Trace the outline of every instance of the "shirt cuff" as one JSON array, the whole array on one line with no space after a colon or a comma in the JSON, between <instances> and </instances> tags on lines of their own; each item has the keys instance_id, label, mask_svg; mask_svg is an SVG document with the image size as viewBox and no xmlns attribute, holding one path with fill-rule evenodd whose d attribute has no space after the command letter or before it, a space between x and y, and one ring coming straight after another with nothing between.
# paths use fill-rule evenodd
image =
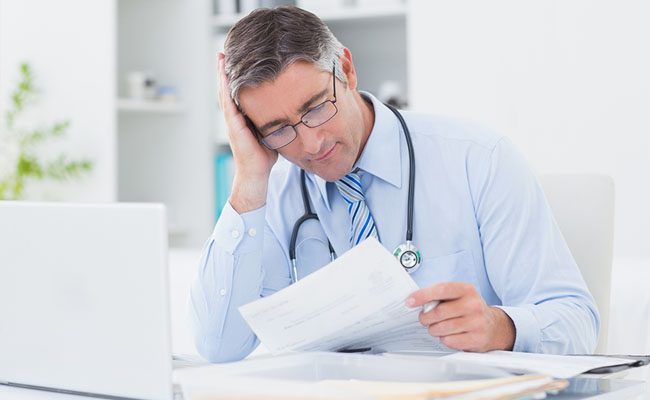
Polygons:
<instances>
[{"instance_id":1,"label":"shirt cuff","mask_svg":"<svg viewBox=\"0 0 650 400\"><path fill-rule=\"evenodd\" d=\"M514 341L513 351L520 352L536 352L540 343L541 338L541 334L538 322L532 311L530 309L522 307L504 306L496 306L504 311L508 315L515 325L515 343Z\"/></svg>"},{"instance_id":2,"label":"shirt cuff","mask_svg":"<svg viewBox=\"0 0 650 400\"><path fill-rule=\"evenodd\" d=\"M241 253L246 251L260 249L262 245L265 222L265 215L266 205L255 210L240 214L235 211L229 202L226 202L213 232L212 236L216 245L228 253L233 254L236 250Z\"/></svg>"}]
</instances>

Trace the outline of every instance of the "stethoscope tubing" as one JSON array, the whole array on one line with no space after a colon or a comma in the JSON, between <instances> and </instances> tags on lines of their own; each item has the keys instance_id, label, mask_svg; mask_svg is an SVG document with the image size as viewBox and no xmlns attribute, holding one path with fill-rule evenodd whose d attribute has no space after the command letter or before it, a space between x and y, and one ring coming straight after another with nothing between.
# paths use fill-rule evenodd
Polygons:
<instances>
[{"instance_id":1,"label":"stethoscope tubing","mask_svg":"<svg viewBox=\"0 0 650 400\"><path fill-rule=\"evenodd\" d=\"M306 185L305 171L301 169L300 175L302 200L305 212L296 222L292 231L289 248L291 264L292 280L293 283L297 282L298 278L297 274L296 251L296 244L300 226L305 222L312 219L318 221L319 221L317 214L312 211L309 201ZM335 252L328 238L328 245L330 253L330 257L332 261L335 259Z\"/></svg>"},{"instance_id":2,"label":"stethoscope tubing","mask_svg":"<svg viewBox=\"0 0 650 400\"><path fill-rule=\"evenodd\" d=\"M404 132L406 140L409 158L409 180L407 210L407 219L406 242L407 248L412 247L413 225L414 203L415 167L415 159L412 141L408 126L400 112L394 107L388 104L385 104L397 117ZM309 201L309 196L307 191L306 182L305 171L301 169L300 175L301 187L301 193L305 212L295 223L291 235L289 247L289 253L291 265L291 277L292 283L296 283L298 280L296 256L296 247L297 237L301 226L305 222L312 219L319 221L317 214L312 211ZM328 245L330 253L330 257L332 261L336 258L336 254L331 243L328 238Z\"/></svg>"},{"instance_id":3,"label":"stethoscope tubing","mask_svg":"<svg viewBox=\"0 0 650 400\"><path fill-rule=\"evenodd\" d=\"M408 126L399 111L394 107L388 104L385 104L397 117L404 131L409 157L409 185L408 192L407 215L407 219L406 242L410 244L412 242L413 230L414 200L415 176L415 161L414 150L410 133Z\"/></svg>"}]
</instances>

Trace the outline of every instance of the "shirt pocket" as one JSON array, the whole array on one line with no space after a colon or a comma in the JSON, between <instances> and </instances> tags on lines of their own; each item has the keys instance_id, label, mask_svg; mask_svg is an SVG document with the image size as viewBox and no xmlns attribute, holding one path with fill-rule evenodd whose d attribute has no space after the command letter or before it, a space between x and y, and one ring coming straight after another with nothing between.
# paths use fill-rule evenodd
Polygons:
<instances>
[{"instance_id":1,"label":"shirt pocket","mask_svg":"<svg viewBox=\"0 0 650 400\"><path fill-rule=\"evenodd\" d=\"M467 250L461 250L451 254L436 257L422 258L420 268L411 276L420 287L432 286L430 285L443 282L462 282L471 283L478 288L478 281L475 266L471 252Z\"/></svg>"}]
</instances>

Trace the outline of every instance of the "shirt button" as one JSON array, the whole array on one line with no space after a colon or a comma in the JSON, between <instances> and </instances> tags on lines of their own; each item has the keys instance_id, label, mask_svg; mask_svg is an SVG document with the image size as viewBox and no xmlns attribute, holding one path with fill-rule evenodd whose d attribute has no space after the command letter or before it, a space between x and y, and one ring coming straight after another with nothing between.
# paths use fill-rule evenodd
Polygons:
<instances>
[{"instance_id":1,"label":"shirt button","mask_svg":"<svg viewBox=\"0 0 650 400\"><path fill-rule=\"evenodd\" d=\"M226 290L227 289L224 288L220 289L219 293L221 296L225 296L226 292Z\"/></svg>"},{"instance_id":2,"label":"shirt button","mask_svg":"<svg viewBox=\"0 0 650 400\"><path fill-rule=\"evenodd\" d=\"M254 228L250 228L248 231L249 236L251 237L255 237L257 233L256 229Z\"/></svg>"},{"instance_id":3,"label":"shirt button","mask_svg":"<svg viewBox=\"0 0 650 400\"><path fill-rule=\"evenodd\" d=\"M239 231L235 229L236 230L232 230L231 233L232 238L236 238L235 239L239 237L240 236L240 232Z\"/></svg>"}]
</instances>

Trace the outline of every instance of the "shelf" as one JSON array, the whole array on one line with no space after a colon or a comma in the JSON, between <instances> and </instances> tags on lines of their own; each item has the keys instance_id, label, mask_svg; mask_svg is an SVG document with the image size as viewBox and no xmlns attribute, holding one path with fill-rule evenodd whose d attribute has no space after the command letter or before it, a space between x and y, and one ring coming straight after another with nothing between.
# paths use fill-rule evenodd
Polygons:
<instances>
[{"instance_id":1,"label":"shelf","mask_svg":"<svg viewBox=\"0 0 650 400\"><path fill-rule=\"evenodd\" d=\"M123 112L146 113L180 113L184 111L183 105L178 103L149 100L138 100L122 98L117 100L117 107L118 111Z\"/></svg>"},{"instance_id":2,"label":"shelf","mask_svg":"<svg viewBox=\"0 0 650 400\"><path fill-rule=\"evenodd\" d=\"M407 13L407 9L405 5L397 5L388 7L360 8L353 7L340 9L324 10L315 13L326 23L332 23L348 21L353 22L376 20L388 18L400 18L405 17ZM230 15L215 15L213 18L213 26L218 29L228 29L244 16L243 14L234 14Z\"/></svg>"}]
</instances>

